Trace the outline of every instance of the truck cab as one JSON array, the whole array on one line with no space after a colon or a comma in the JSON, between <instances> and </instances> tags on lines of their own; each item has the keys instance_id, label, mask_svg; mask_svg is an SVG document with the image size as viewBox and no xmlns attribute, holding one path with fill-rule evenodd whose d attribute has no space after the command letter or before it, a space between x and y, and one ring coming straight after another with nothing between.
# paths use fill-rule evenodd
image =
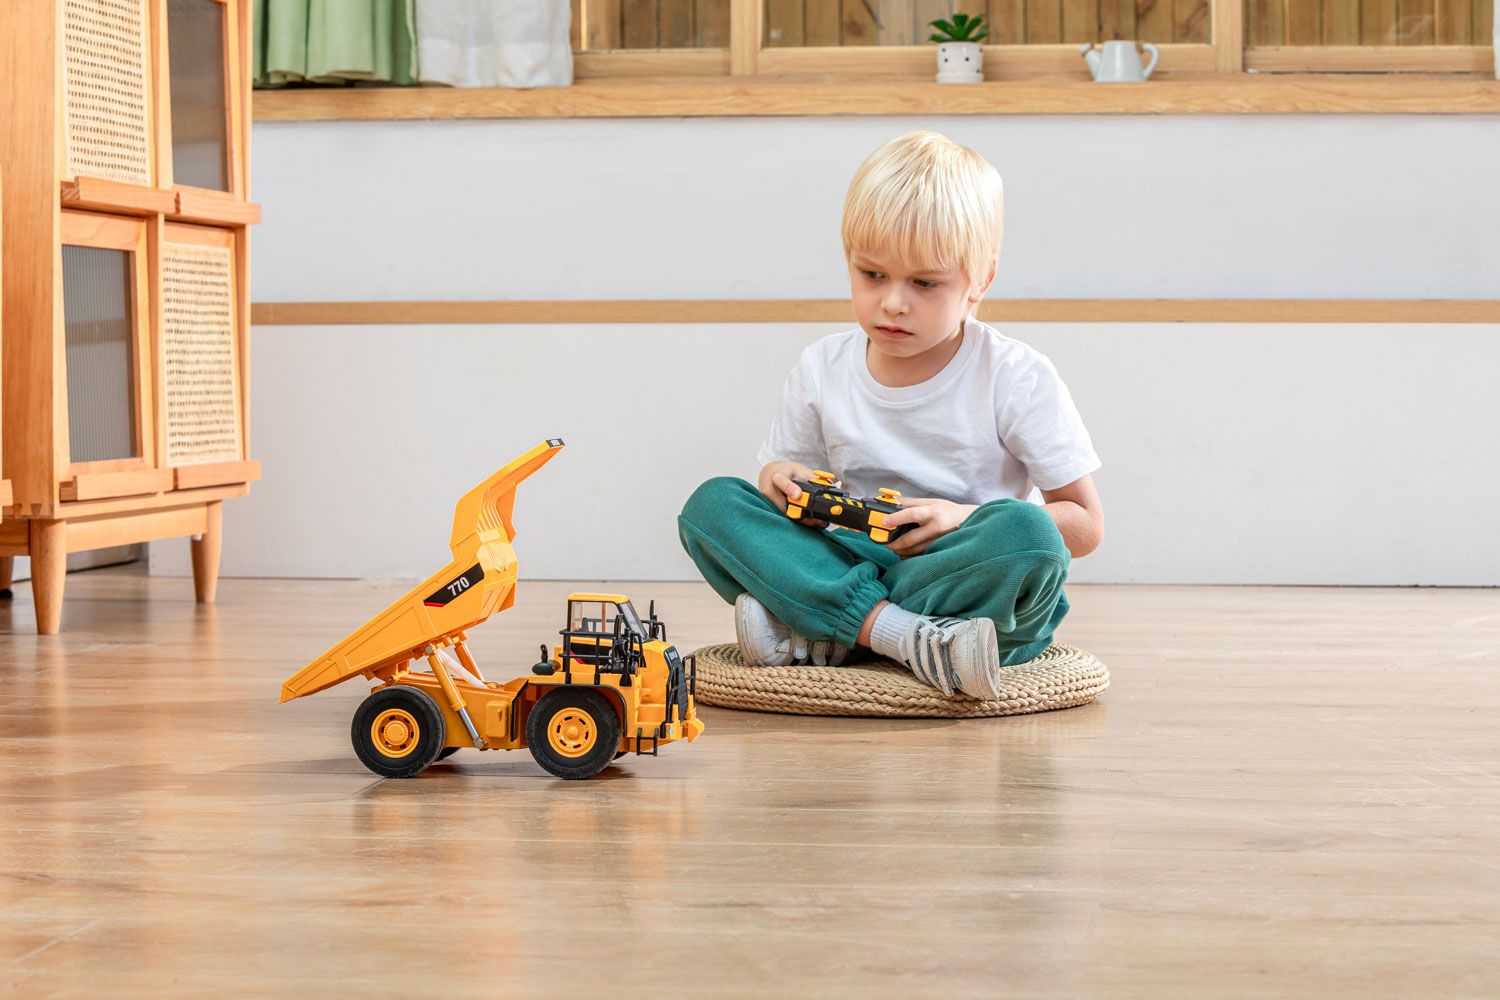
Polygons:
<instances>
[{"instance_id":1,"label":"truck cab","mask_svg":"<svg viewBox=\"0 0 1500 1000\"><path fill-rule=\"evenodd\" d=\"M560 632L562 641L555 651L557 660L564 670L591 669L629 676L638 671L645 644L665 639L665 625L654 615L654 606L648 618L643 620L627 596L619 594L575 593L568 596L566 625Z\"/></svg>"},{"instance_id":2,"label":"truck cab","mask_svg":"<svg viewBox=\"0 0 1500 1000\"><path fill-rule=\"evenodd\" d=\"M692 657L684 659L666 639L666 625L651 610L644 620L624 594L574 593L567 598L567 615L559 644L535 666L526 699L534 702L527 714L527 738L535 756L552 773L567 777L607 762L607 755L592 759L596 745L600 754L655 753L661 744L681 739L691 742L704 730L694 708L695 663ZM590 758L593 762L585 767L572 758Z\"/></svg>"}]
</instances>

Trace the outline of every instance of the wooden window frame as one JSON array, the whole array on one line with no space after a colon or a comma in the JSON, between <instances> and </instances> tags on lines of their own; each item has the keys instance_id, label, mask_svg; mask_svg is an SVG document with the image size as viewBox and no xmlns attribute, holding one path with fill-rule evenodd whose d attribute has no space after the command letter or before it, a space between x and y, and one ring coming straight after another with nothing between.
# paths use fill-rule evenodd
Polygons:
<instances>
[{"instance_id":1,"label":"wooden window frame","mask_svg":"<svg viewBox=\"0 0 1500 1000\"><path fill-rule=\"evenodd\" d=\"M473 89L428 87L318 88L257 91L253 102L256 121L828 116L929 114L938 108L946 115L1276 114L1500 114L1500 81L1492 80L1488 46L1342 48L1246 47L1245 0L1209 0L1210 44L1162 44L1162 67L1146 85L1096 86L1090 79L1075 45L983 45L986 82L960 86L936 84L933 46L865 46L802 48L763 48L763 0L732 0L729 48L574 51L574 85L566 87Z\"/></svg>"},{"instance_id":2,"label":"wooden window frame","mask_svg":"<svg viewBox=\"0 0 1500 1000\"><path fill-rule=\"evenodd\" d=\"M71 430L68 412L68 391L65 365L55 390L55 412L58 467L64 470L63 480L72 480L75 492L80 486L79 477L149 472L157 469L157 435L154 430L152 311L155 307L148 253L148 225L147 221L64 209L60 214L56 297L63 302L62 245L122 251L130 255L130 276L135 426L134 430L136 457L80 462L71 461ZM66 321L63 309L58 309L55 323L56 357L66 358Z\"/></svg>"},{"instance_id":3,"label":"wooden window frame","mask_svg":"<svg viewBox=\"0 0 1500 1000\"><path fill-rule=\"evenodd\" d=\"M764 0L730 0L730 39L728 49L584 50L574 52L575 78L585 80L643 77L767 76L771 77L909 75L933 72L933 46L764 47ZM1245 46L1245 0L1210 0L1209 44L1162 43L1162 74L1241 73L1246 71L1292 73L1486 73L1494 65L1490 46ZM1077 44L1008 45L983 45L986 79L1026 78L1076 72L1080 64ZM602 0L575 0L580 6L575 40L589 34L588 11Z\"/></svg>"}]
</instances>

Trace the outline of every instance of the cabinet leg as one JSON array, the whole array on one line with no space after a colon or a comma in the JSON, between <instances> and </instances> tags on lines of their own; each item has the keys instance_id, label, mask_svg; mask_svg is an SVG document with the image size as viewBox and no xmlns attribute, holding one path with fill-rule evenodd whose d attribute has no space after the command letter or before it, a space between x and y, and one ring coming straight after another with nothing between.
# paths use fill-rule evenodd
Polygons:
<instances>
[{"instance_id":1,"label":"cabinet leg","mask_svg":"<svg viewBox=\"0 0 1500 1000\"><path fill-rule=\"evenodd\" d=\"M222 543L222 502L216 501L208 504L206 509L207 525L205 532L190 541L196 598L199 603L213 603L215 599Z\"/></svg>"},{"instance_id":2,"label":"cabinet leg","mask_svg":"<svg viewBox=\"0 0 1500 1000\"><path fill-rule=\"evenodd\" d=\"M0 557L0 599L10 599L13 595L12 589L14 565L14 557Z\"/></svg>"},{"instance_id":3,"label":"cabinet leg","mask_svg":"<svg viewBox=\"0 0 1500 1000\"><path fill-rule=\"evenodd\" d=\"M30 520L28 524L32 582L37 629L39 634L47 635L56 634L59 630L66 575L66 521Z\"/></svg>"}]
</instances>

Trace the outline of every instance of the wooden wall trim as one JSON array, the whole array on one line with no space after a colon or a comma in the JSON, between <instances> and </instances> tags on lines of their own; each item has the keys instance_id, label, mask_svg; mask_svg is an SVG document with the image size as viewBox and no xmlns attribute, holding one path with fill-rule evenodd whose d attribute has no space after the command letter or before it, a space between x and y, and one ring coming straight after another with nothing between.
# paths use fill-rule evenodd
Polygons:
<instances>
[{"instance_id":1,"label":"wooden wall trim","mask_svg":"<svg viewBox=\"0 0 1500 1000\"><path fill-rule=\"evenodd\" d=\"M253 326L525 324L586 324L854 323L849 303L842 300L594 300L590 301L448 301L255 303L250 313ZM978 316L989 322L1127 323L1461 323L1500 324L1500 300L1428 300L1192 299L1128 300L1002 299L983 302Z\"/></svg>"},{"instance_id":2,"label":"wooden wall trim","mask_svg":"<svg viewBox=\"0 0 1500 1000\"><path fill-rule=\"evenodd\" d=\"M1227 114L1500 114L1500 81L1470 76L1252 75L1208 75L1125 85L1098 85L1086 80L1004 81L955 86L938 84L927 78L878 82L802 81L766 76L698 79L580 80L566 88L334 88L256 92L253 113L257 121L564 118L577 117L628 118L742 116L905 115Z\"/></svg>"}]
</instances>

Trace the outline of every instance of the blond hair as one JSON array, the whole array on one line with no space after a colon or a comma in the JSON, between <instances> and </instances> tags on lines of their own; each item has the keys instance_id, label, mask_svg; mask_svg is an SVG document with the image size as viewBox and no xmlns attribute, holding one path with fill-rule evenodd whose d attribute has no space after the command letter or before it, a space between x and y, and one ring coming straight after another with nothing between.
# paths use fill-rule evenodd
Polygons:
<instances>
[{"instance_id":1,"label":"blond hair","mask_svg":"<svg viewBox=\"0 0 1500 1000\"><path fill-rule=\"evenodd\" d=\"M846 196L841 232L846 258L858 251L892 253L910 267L925 270L959 270L972 282L984 282L991 260L997 257L1003 234L1003 181L994 167L980 155L932 131L915 131L889 141L871 154L857 170Z\"/></svg>"}]
</instances>

